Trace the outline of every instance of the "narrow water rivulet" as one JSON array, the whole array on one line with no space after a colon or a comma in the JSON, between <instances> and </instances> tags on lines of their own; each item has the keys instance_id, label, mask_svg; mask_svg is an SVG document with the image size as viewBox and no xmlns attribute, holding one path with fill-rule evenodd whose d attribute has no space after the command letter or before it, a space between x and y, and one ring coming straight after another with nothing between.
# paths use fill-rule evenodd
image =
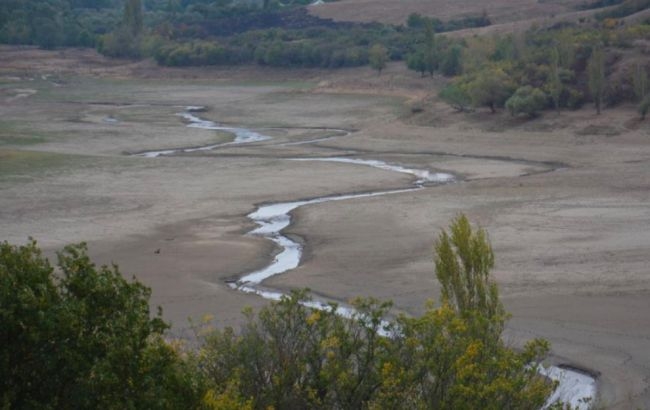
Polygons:
<instances>
[{"instance_id":1,"label":"narrow water rivulet","mask_svg":"<svg viewBox=\"0 0 650 410\"><path fill-rule=\"evenodd\" d=\"M360 166L367 166L387 171L408 174L415 178L410 186L400 189L325 196L316 198L260 205L257 209L247 216L258 226L247 234L265 238L274 242L281 249L268 266L244 275L230 283L230 287L238 291L255 294L270 300L280 300L285 293L263 286L265 280L297 268L300 264L303 248L300 243L282 234L283 230L291 224L291 213L299 207L337 201L352 200L405 193L423 189L427 186L456 182L454 176L450 174L392 164L374 159L339 157L313 157L309 158L289 158L288 161L308 161L329 162ZM558 387L544 408L558 400L579 410L590 409L588 399L596 396L596 380L588 374L570 369L553 366L546 368L540 368L540 373L558 382ZM230 142L191 148L183 148L143 152L135 155L150 158L202 151L210 151L220 147L269 140L271 137L243 128L220 126L210 120L204 120L193 114L204 109L202 107L186 107L185 112L178 114L188 122L187 127L211 130L220 130L232 132L236 138ZM327 300L315 298L304 305L317 309L331 309ZM353 308L339 304L335 313L347 317L351 317L358 313ZM286 143L280 145L298 145L319 142L333 137L325 137L312 140ZM351 133L344 130L328 129L342 133L334 137L347 136Z\"/></svg>"}]
</instances>

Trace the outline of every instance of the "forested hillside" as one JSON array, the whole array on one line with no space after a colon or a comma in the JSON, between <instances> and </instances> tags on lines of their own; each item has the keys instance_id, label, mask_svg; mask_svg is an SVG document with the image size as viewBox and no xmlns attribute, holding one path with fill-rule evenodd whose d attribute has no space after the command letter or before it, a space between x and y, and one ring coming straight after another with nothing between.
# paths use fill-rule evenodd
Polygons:
<instances>
[{"instance_id":1,"label":"forested hillside","mask_svg":"<svg viewBox=\"0 0 650 410\"><path fill-rule=\"evenodd\" d=\"M586 102L594 102L598 111L603 107L627 101L638 103L642 118L647 113L650 102L646 100L650 19L634 18L650 6L650 0L600 0L572 5L576 10L594 10L591 16L547 26L533 25L525 32L487 36L446 36L438 34L468 28L492 25L488 11L444 21L412 12L405 24L335 22L309 14L303 0L276 1L272 0L37 0L33 1L3 0L0 4L0 42L12 44L30 44L48 48L63 46L95 47L106 56L121 58L154 58L159 64L169 66L223 65L257 64L278 67L312 67L333 68L370 65L380 73L388 61L404 61L408 67L425 75L441 74L455 79L440 96L461 112L485 105L493 111L499 107L507 107L513 115L524 114L531 116L546 108L578 108Z\"/></svg>"}]
</instances>

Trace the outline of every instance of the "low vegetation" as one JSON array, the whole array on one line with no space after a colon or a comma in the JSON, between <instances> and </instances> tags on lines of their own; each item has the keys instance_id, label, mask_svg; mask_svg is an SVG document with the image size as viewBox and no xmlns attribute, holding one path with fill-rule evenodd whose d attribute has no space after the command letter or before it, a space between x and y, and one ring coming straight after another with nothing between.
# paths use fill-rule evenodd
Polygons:
<instances>
[{"instance_id":1,"label":"low vegetation","mask_svg":"<svg viewBox=\"0 0 650 410\"><path fill-rule=\"evenodd\" d=\"M320 408L386 408L523 409L540 408L555 386L535 371L550 347L546 341L532 340L520 352L506 346L500 338L508 316L500 302L496 284L489 277L495 260L485 230L473 229L464 215L453 221L449 232L443 231L435 245L435 273L441 285L440 306L429 305L421 317L400 316L388 323L390 304L361 298L352 303L356 313L349 319L336 314L337 305L319 311L306 306L307 292L295 292L256 313L245 311L245 323L239 332L231 328L216 330L196 330L200 345L197 349L181 349L178 343L163 340L166 325L157 314L151 319L148 302L150 291L141 284L124 280L116 267L95 267L88 258L84 245L66 247L60 254L56 272L33 241L26 246L0 245L0 313L2 324L0 396L6 408L209 408L213 409Z\"/></svg>"}]
</instances>

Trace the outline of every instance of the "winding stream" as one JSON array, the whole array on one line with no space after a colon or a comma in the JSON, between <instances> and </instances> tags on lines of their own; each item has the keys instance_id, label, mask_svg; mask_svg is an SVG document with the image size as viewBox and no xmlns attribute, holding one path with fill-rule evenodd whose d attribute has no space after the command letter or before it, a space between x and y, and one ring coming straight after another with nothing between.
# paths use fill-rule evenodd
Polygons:
<instances>
[{"instance_id":1,"label":"winding stream","mask_svg":"<svg viewBox=\"0 0 650 410\"><path fill-rule=\"evenodd\" d=\"M262 286L265 280L296 268L300 265L303 249L301 244L282 234L283 230L291 224L291 212L300 207L315 204L404 193L424 189L425 185L438 185L456 181L453 175L447 173L433 172L427 169L408 168L400 165L390 164L379 160L341 157L315 157L311 158L291 158L286 160L304 162L308 161L329 162L371 167L383 170L411 175L415 178L410 187L398 189L349 194L333 195L309 199L260 205L255 211L247 215L258 226L247 234L257 236L273 241L281 250L266 267L242 276L228 286L241 292L255 294L270 300L280 300L285 294L279 291ZM556 366L540 367L540 373L558 382L558 388L548 400L544 409L559 399L579 410L590 409L590 403L585 399L596 397L596 380L588 374L570 369ZM211 121L202 119L192 113L203 111L204 107L186 107L185 112L178 114L188 122L187 127L211 130L222 130L234 133L236 138L231 142L191 148L183 148L143 152L135 155L149 158L201 151L209 151L219 147L269 140L271 137L243 128L220 126ZM279 145L293 145L308 144L349 135L350 131L335 129L327 129L341 134L304 141L285 143ZM330 301L314 297L312 301L304 302L306 306L318 309L331 309ZM352 317L358 314L353 308L338 304L336 313L345 317Z\"/></svg>"},{"instance_id":2,"label":"winding stream","mask_svg":"<svg viewBox=\"0 0 650 410\"><path fill-rule=\"evenodd\" d=\"M196 128L208 130L217 130L230 132L235 135L234 140L230 142L214 144L204 146L189 148L182 148L162 150L148 151L136 154L138 156L153 158L162 156L203 151L209 151L222 146L235 145L263 141L271 139L270 137L245 128L231 127L221 126L211 121L202 119L192 113L203 111L205 107L195 106L188 106L184 112L177 114L188 122L187 127L192 128Z\"/></svg>"}]
</instances>

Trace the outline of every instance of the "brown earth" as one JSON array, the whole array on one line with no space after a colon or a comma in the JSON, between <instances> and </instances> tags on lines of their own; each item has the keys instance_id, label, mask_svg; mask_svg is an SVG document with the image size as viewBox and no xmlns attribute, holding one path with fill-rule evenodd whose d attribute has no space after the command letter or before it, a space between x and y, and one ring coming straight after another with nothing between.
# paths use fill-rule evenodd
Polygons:
<instances>
[{"instance_id":1,"label":"brown earth","mask_svg":"<svg viewBox=\"0 0 650 410\"><path fill-rule=\"evenodd\" d=\"M487 2L482 2L471 0L402 0L398 1L386 0L340 0L333 2L309 7L309 12L322 18L330 18L337 21L380 22L395 24L405 23L409 15L413 13L434 17L444 21L461 18L467 16L475 16L486 13L494 24L509 23L515 21L552 16L575 11L577 6L586 3L582 0L561 0L549 1L527 0L495 0Z\"/></svg>"},{"instance_id":2,"label":"brown earth","mask_svg":"<svg viewBox=\"0 0 650 410\"><path fill-rule=\"evenodd\" d=\"M460 176L460 182L403 194L319 204L297 209L288 232L306 243L302 266L267 283L283 289L309 286L314 292L340 301L359 295L393 299L398 310L416 314L437 293L430 248L438 233L460 211L489 230L497 258L495 273L506 306L513 315L505 337L515 346L532 337L544 337L552 343L552 361L575 365L598 373L600 403L607 408L650 408L650 205L650 123L638 121L632 107L607 108L600 117L591 110L546 114L534 120L513 119L502 113L457 114L433 97L440 80L424 79L393 64L379 77L368 68L336 71L241 69L160 69L151 64L107 61L90 51L70 50L47 52L30 49L1 48L0 57L0 239L18 243L33 235L49 253L67 243L88 240L92 255L101 263L115 262L153 288L153 305L162 305L176 335L190 336L186 318L212 313L218 326L241 323L239 312L245 305L262 306L263 300L228 290L224 280L266 265L276 250L267 241L243 235L253 226L245 216L260 203L410 186L412 181L405 175L355 165L285 161L287 157L343 155L448 171ZM187 128L176 114L186 105L208 105L203 117L268 132L275 139L246 146L221 148L206 154L150 159L122 155L142 150L207 144L230 139L231 135ZM314 144L286 146L280 143L310 139L328 133L305 127L333 127L359 130L351 135ZM425 111L413 115L410 105L419 104Z\"/></svg>"}]
</instances>

